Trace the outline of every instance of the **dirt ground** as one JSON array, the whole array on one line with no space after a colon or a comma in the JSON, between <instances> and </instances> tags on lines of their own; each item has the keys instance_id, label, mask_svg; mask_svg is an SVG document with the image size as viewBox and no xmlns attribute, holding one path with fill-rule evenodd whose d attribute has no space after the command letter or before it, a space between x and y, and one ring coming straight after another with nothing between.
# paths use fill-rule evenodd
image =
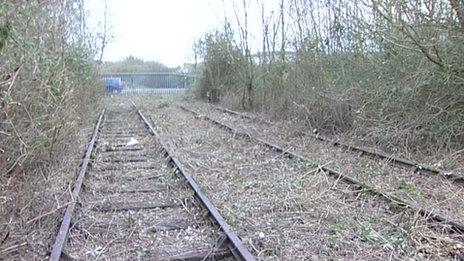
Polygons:
<instances>
[{"instance_id":1,"label":"dirt ground","mask_svg":"<svg viewBox=\"0 0 464 261\"><path fill-rule=\"evenodd\" d=\"M188 100L167 98L162 99L153 97L135 99L150 115L162 136L182 162L186 164L197 181L256 257L263 260L344 259L380 260L387 259L461 259L464 251L463 237L458 233L447 233L447 227L435 222L430 222L410 210L404 209L362 191L358 191L317 171L319 166L328 165L363 181L417 203L426 208L448 215L454 220L462 220L462 187L434 175L418 175L407 169L393 166L382 161L363 157L301 136L288 134L282 126L247 120L220 112L207 105ZM236 136L190 113L180 109L179 105L190 106L211 117L227 123L240 130L276 143L286 148L292 148L310 158L312 162L298 162L250 141Z\"/></svg>"}]
</instances>

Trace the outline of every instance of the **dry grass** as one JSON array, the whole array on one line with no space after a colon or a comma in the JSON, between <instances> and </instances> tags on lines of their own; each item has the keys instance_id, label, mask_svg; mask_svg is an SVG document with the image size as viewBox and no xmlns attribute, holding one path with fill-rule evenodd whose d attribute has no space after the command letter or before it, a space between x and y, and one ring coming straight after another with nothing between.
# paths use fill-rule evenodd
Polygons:
<instances>
[{"instance_id":1,"label":"dry grass","mask_svg":"<svg viewBox=\"0 0 464 261\"><path fill-rule=\"evenodd\" d=\"M81 129L76 140L65 145L61 148L62 156L51 163L36 170L18 173L14 176L6 177L0 177L0 197L2 201L0 205L0 234L1 238L0 255L9 260L29 260L45 258L48 254L53 239L56 233L63 208L70 202L70 189L74 180L74 176L81 160L83 144L87 143L88 137L92 131L92 127L89 123L86 128Z\"/></svg>"}]
</instances>

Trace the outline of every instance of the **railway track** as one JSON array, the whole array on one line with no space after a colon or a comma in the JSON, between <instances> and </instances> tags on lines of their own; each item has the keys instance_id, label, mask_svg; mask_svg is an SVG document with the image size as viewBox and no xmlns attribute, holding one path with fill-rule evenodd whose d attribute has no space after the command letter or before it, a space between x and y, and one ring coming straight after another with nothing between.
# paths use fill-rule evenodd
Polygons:
<instances>
[{"instance_id":1,"label":"railway track","mask_svg":"<svg viewBox=\"0 0 464 261\"><path fill-rule=\"evenodd\" d=\"M428 165L415 162L384 153L385 152L375 151L371 149L357 146L345 143L338 140L331 139L320 134L306 134L308 137L331 144L331 145L340 147L351 151L360 153L360 155L364 155L379 158L391 163L411 168L416 172L429 173L437 175L456 183L464 185L464 176L446 171L437 169ZM247 115L242 113L218 106L211 106L216 110L223 112L249 120L252 120L269 124L273 123Z\"/></svg>"},{"instance_id":2,"label":"railway track","mask_svg":"<svg viewBox=\"0 0 464 261\"><path fill-rule=\"evenodd\" d=\"M326 166L319 166L321 171L335 178L353 186L358 189L380 197L389 202L404 207L408 208L418 213L428 220L438 222L442 224L446 227L451 228L446 232L464 234L464 224L438 212L425 209L413 202L394 195L393 194L383 190L377 189L341 172ZM260 144L286 156L291 159L299 160L305 162L311 162L308 158L299 154L283 148L277 145L244 132L242 132L235 128L229 125L207 116L193 109L182 106L181 105L180 108L194 115L198 118L204 119L211 123L232 133L237 136L239 136Z\"/></svg>"},{"instance_id":3,"label":"railway track","mask_svg":"<svg viewBox=\"0 0 464 261\"><path fill-rule=\"evenodd\" d=\"M140 110L128 104L102 111L96 123L94 131L79 169L72 193L72 201L66 209L50 255L50 260L84 260L93 259L118 260L255 260L230 228L216 209L182 165L164 145L156 130Z\"/></svg>"}]
</instances>

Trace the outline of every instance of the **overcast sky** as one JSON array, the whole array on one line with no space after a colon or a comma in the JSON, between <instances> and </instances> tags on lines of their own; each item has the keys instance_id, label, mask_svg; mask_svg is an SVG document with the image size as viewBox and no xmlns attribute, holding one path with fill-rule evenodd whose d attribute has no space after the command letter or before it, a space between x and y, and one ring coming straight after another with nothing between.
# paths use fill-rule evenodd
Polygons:
<instances>
[{"instance_id":1,"label":"overcast sky","mask_svg":"<svg viewBox=\"0 0 464 261\"><path fill-rule=\"evenodd\" d=\"M193 57L192 47L194 42L206 33L222 26L224 19L224 13L236 25L234 8L231 0L123 0L107 0L109 16L109 22L113 39L106 48L103 59L107 61L116 61L131 55L147 60L157 60L169 66L181 65L187 61L192 61ZM93 28L104 19L104 0L86 0L86 8L89 14L89 23ZM252 30L257 31L256 27L259 22L259 9L251 6L250 17ZM275 0L266 0L270 2L275 2ZM249 1L252 3L257 1Z\"/></svg>"}]
</instances>

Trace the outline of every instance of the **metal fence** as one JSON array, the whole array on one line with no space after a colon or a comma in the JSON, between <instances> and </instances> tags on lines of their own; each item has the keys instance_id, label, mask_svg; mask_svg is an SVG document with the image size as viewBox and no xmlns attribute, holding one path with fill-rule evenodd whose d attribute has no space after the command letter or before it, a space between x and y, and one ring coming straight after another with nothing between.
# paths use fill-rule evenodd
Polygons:
<instances>
[{"instance_id":1,"label":"metal fence","mask_svg":"<svg viewBox=\"0 0 464 261\"><path fill-rule=\"evenodd\" d=\"M178 73L118 73L114 74L103 74L102 77L116 77L121 78L125 88L120 92L123 94L138 94L142 93L165 94L170 94L183 93L187 89L193 86L195 82L195 75Z\"/></svg>"}]
</instances>

